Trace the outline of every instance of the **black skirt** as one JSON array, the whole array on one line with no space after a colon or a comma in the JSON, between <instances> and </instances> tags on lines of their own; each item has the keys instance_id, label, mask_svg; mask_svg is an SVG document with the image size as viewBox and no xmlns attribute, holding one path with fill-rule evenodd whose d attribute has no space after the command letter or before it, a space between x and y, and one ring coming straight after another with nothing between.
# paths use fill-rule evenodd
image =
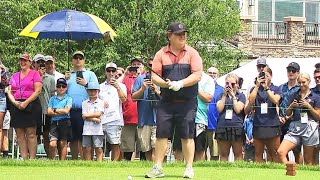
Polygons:
<instances>
[{"instance_id":1,"label":"black skirt","mask_svg":"<svg viewBox=\"0 0 320 180\"><path fill-rule=\"evenodd\" d=\"M215 133L215 138L216 140L231 141L243 141L243 140L245 136L243 128L236 128L230 127L228 128L218 128Z\"/></svg>"},{"instance_id":2,"label":"black skirt","mask_svg":"<svg viewBox=\"0 0 320 180\"><path fill-rule=\"evenodd\" d=\"M274 138L272 137L280 136L282 132L281 131L281 127L279 126L276 126L272 127L253 127L253 137L259 139L265 139Z\"/></svg>"},{"instance_id":3,"label":"black skirt","mask_svg":"<svg viewBox=\"0 0 320 180\"><path fill-rule=\"evenodd\" d=\"M12 105L10 110L11 116L11 124L10 122L11 127L16 128L22 128L35 127L37 126L37 122L41 121L42 110L41 107L40 101L38 98L33 101L23 110L18 109L16 106ZM25 100L16 100L22 102Z\"/></svg>"}]
</instances>

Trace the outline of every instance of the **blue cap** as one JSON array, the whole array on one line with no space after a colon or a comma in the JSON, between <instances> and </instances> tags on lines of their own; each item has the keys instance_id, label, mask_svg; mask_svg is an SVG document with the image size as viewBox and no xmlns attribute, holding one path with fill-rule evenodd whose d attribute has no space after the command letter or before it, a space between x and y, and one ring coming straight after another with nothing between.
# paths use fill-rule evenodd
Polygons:
<instances>
[{"instance_id":1,"label":"blue cap","mask_svg":"<svg viewBox=\"0 0 320 180\"><path fill-rule=\"evenodd\" d=\"M93 82L89 82L87 88L89 90L100 90L100 85L97 83Z\"/></svg>"}]
</instances>

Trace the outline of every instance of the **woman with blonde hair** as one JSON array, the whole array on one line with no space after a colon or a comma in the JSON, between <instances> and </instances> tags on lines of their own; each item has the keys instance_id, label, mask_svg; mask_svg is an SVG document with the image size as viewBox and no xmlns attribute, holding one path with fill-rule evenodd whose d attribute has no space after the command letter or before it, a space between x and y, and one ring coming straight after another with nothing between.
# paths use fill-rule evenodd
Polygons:
<instances>
[{"instance_id":1,"label":"woman with blonde hair","mask_svg":"<svg viewBox=\"0 0 320 180\"><path fill-rule=\"evenodd\" d=\"M319 123L315 122L320 120L320 96L310 90L309 85L311 79L309 73L301 73L298 77L298 84L300 88L297 92L290 97L288 102L290 103L289 107L286 110L286 116L291 117L291 122L288 130L278 150L281 160L284 164L288 161L286 156L290 150L294 149L297 145L302 144L304 153L304 160L305 164L312 165L313 161L313 153L316 147L319 143L319 139L318 124Z\"/></svg>"},{"instance_id":2,"label":"woman with blonde hair","mask_svg":"<svg viewBox=\"0 0 320 180\"><path fill-rule=\"evenodd\" d=\"M230 147L232 147L235 158L235 160L242 160L243 158L242 152L244 136L243 124L244 116L244 106L246 99L244 94L238 91L238 87L239 78L234 74L227 74L225 81L224 93L218 96L217 109L219 113L219 118L217 124L216 137L220 150L221 161L228 161L229 151L230 153Z\"/></svg>"}]
</instances>

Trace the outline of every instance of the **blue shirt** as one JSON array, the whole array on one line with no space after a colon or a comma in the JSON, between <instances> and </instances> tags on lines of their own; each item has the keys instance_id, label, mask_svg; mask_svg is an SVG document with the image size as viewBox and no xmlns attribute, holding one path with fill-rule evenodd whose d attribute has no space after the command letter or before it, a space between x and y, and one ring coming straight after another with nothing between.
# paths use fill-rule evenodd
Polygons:
<instances>
[{"instance_id":1,"label":"blue shirt","mask_svg":"<svg viewBox=\"0 0 320 180\"><path fill-rule=\"evenodd\" d=\"M48 106L49 107L53 109L55 108L59 109L63 109L68 106L68 107L72 107L72 99L69 95L65 94L61 99L56 95L50 98ZM57 116L52 116L51 120L56 121L64 119L70 118L70 113L66 114Z\"/></svg>"},{"instance_id":2,"label":"blue shirt","mask_svg":"<svg viewBox=\"0 0 320 180\"><path fill-rule=\"evenodd\" d=\"M260 86L258 90L254 106L255 106L254 110L255 109L254 117L253 119L255 128L256 127L272 127L279 126L280 124L280 122L276 108L276 104L273 104L270 99L269 100L266 90L265 92L262 86ZM270 90L273 91L275 95L276 94L280 95L281 93L279 87L275 86L272 84L271 83ZM266 114L261 114L261 104L263 103L267 103L268 105L268 109ZM251 93L253 89L252 87L251 91Z\"/></svg>"},{"instance_id":3,"label":"blue shirt","mask_svg":"<svg viewBox=\"0 0 320 180\"><path fill-rule=\"evenodd\" d=\"M311 91L312 91L317 94L320 95L320 85L317 85L317 86L311 89Z\"/></svg>"},{"instance_id":4,"label":"blue shirt","mask_svg":"<svg viewBox=\"0 0 320 180\"><path fill-rule=\"evenodd\" d=\"M225 105L223 111L219 113L218 124L218 128L232 127L237 128L241 128L243 127L244 111L243 111L238 114L234 111L232 99L228 96L227 96L225 101ZM235 95L237 99L237 101L239 101L245 104L246 98L244 94L239 92L238 91ZM227 109L231 109L233 111L232 118L233 119L225 119ZM218 98L218 101L222 99L223 94L222 92Z\"/></svg>"},{"instance_id":5,"label":"blue shirt","mask_svg":"<svg viewBox=\"0 0 320 180\"><path fill-rule=\"evenodd\" d=\"M156 124L156 111L154 107L152 105L151 101L148 101L149 87L143 92L142 100L137 100L138 114L138 125L139 127L143 127L145 125L151 126L155 126ZM138 91L143 85L144 80L146 76L146 74L144 74L138 76L133 85L132 92L133 93Z\"/></svg>"},{"instance_id":6,"label":"blue shirt","mask_svg":"<svg viewBox=\"0 0 320 180\"><path fill-rule=\"evenodd\" d=\"M251 140L253 137L252 133L253 125L253 120L252 115L250 115L245 119L243 127L246 134L249 140ZM249 149L253 147L253 144L249 144L245 143L245 149Z\"/></svg>"},{"instance_id":7,"label":"blue shirt","mask_svg":"<svg viewBox=\"0 0 320 180\"><path fill-rule=\"evenodd\" d=\"M75 109L81 109L82 107L82 102L87 99L89 98L85 87L79 84L77 84L76 79L76 72L75 71L71 72L71 75L67 82L68 84L67 93L72 99L72 108ZM87 83L94 82L99 85L98 80L94 72L84 69L83 70L83 76Z\"/></svg>"},{"instance_id":8,"label":"blue shirt","mask_svg":"<svg viewBox=\"0 0 320 180\"><path fill-rule=\"evenodd\" d=\"M219 113L216 107L217 99L220 94L224 92L224 88L216 83L215 86L215 90L214 95L211 102L208 107L208 130L216 130L217 126L217 122L219 117Z\"/></svg>"}]
</instances>

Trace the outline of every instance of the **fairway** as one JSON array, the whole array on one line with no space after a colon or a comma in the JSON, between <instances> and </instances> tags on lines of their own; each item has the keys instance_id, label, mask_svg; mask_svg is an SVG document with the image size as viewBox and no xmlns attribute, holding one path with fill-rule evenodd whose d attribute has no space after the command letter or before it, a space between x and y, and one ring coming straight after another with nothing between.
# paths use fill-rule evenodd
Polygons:
<instances>
[{"instance_id":1,"label":"fairway","mask_svg":"<svg viewBox=\"0 0 320 180\"><path fill-rule=\"evenodd\" d=\"M152 165L150 162L141 162L137 161L133 162L104 162L100 163L96 162L72 161L50 161L44 160L28 161L0 160L1 169L0 174L2 179L105 179L126 180L130 174L134 179L144 179L144 174L149 170ZM275 179L320 179L320 167L314 167L298 166L297 171L297 175L293 177L285 175L285 169L284 165L274 164L258 164L242 162L233 163L217 162L202 162L194 164L195 179L213 179L218 180L241 179L266 179L270 180ZM165 165L164 173L166 174L165 179L182 179L182 175L184 170L183 164L179 163L174 163Z\"/></svg>"}]
</instances>

